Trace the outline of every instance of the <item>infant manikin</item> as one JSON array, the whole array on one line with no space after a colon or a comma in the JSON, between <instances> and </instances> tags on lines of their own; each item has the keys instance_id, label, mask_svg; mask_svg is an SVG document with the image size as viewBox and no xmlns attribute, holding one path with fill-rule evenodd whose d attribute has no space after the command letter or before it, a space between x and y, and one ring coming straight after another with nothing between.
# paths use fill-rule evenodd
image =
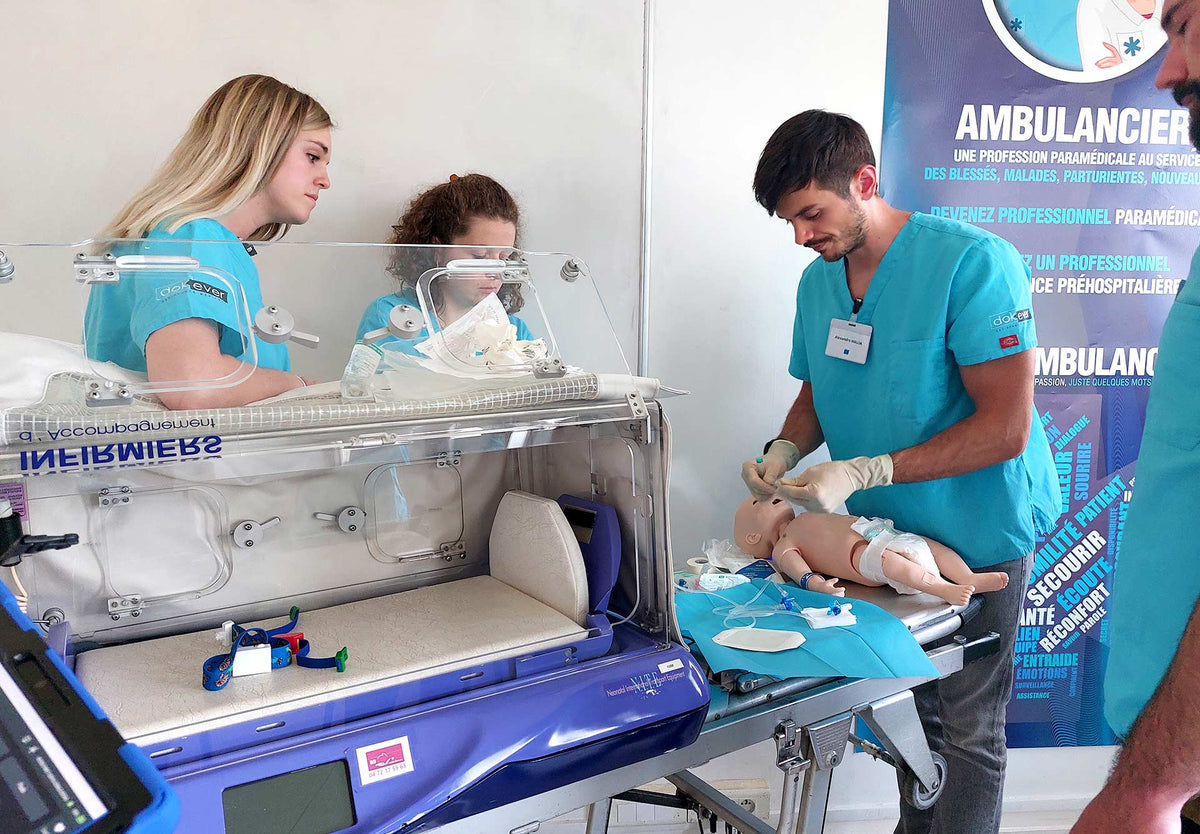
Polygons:
<instances>
[{"instance_id":1,"label":"infant manikin","mask_svg":"<svg viewBox=\"0 0 1200 834\"><path fill-rule=\"evenodd\" d=\"M930 593L958 606L965 604L973 593L999 590L1007 586L1008 576L1002 572L974 573L956 552L936 541L912 534L897 532L886 519L869 519L846 515L804 512L797 516L789 503L781 498L760 499L747 498L735 512L735 543L749 555L771 560L779 570L806 589L841 596L846 592L838 584L838 578L873 587L889 585L902 594Z\"/></svg>"}]
</instances>

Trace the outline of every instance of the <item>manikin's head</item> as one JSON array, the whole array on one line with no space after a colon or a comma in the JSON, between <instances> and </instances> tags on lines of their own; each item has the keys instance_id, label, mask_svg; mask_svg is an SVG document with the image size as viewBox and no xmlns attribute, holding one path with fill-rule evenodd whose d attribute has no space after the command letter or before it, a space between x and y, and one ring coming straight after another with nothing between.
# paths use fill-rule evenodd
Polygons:
<instances>
[{"instance_id":1,"label":"manikin's head","mask_svg":"<svg viewBox=\"0 0 1200 834\"><path fill-rule=\"evenodd\" d=\"M750 497L741 504L735 513L734 526L735 543L746 553L757 558L768 558L787 524L795 518L795 512L787 501L777 497L762 499Z\"/></svg>"}]
</instances>

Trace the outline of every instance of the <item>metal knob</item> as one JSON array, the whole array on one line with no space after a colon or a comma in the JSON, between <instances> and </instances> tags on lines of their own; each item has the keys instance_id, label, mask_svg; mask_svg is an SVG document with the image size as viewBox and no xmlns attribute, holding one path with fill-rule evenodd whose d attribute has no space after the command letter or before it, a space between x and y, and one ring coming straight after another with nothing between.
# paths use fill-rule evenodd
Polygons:
<instances>
[{"instance_id":1,"label":"metal knob","mask_svg":"<svg viewBox=\"0 0 1200 834\"><path fill-rule=\"evenodd\" d=\"M356 506L348 506L339 511L336 515L331 513L314 512L314 518L324 521L336 523L343 533L354 533L359 531L366 520L366 515L364 510Z\"/></svg>"},{"instance_id":2,"label":"metal knob","mask_svg":"<svg viewBox=\"0 0 1200 834\"><path fill-rule=\"evenodd\" d=\"M251 548L262 542L266 530L279 525L282 520L278 517L273 517L262 522L251 520L245 520L238 522L231 532L235 545L240 548Z\"/></svg>"},{"instance_id":3,"label":"metal knob","mask_svg":"<svg viewBox=\"0 0 1200 834\"><path fill-rule=\"evenodd\" d=\"M254 322L254 329L258 336L265 341L272 344L279 344L290 340L306 347L316 347L320 340L318 336L301 332L295 330L295 319L286 309L275 306L262 307L255 315Z\"/></svg>"},{"instance_id":4,"label":"metal knob","mask_svg":"<svg viewBox=\"0 0 1200 834\"><path fill-rule=\"evenodd\" d=\"M407 304L399 304L390 311L387 327L366 333L361 340L365 343L372 344L391 335L403 339L412 339L417 337L426 326L424 316L418 308Z\"/></svg>"},{"instance_id":5,"label":"metal knob","mask_svg":"<svg viewBox=\"0 0 1200 834\"><path fill-rule=\"evenodd\" d=\"M583 272L583 267L576 259L568 259L563 265L560 271L560 277L566 282L571 283L577 280Z\"/></svg>"}]
</instances>

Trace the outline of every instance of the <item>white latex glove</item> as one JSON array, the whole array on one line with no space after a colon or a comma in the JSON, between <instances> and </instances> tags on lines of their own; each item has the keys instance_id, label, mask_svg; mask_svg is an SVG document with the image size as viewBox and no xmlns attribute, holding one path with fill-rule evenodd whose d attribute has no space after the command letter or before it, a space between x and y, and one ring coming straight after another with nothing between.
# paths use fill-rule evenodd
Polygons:
<instances>
[{"instance_id":1,"label":"white latex glove","mask_svg":"<svg viewBox=\"0 0 1200 834\"><path fill-rule=\"evenodd\" d=\"M742 477L752 495L759 498L773 496L783 475L797 464L801 456L797 447L789 441L778 439L771 444L764 456L742 463Z\"/></svg>"},{"instance_id":2,"label":"white latex glove","mask_svg":"<svg viewBox=\"0 0 1200 834\"><path fill-rule=\"evenodd\" d=\"M892 484L893 464L891 457L885 454L873 457L858 457L847 460L831 461L811 466L796 477L780 481L777 493L810 512L832 512L856 491L879 486L888 486Z\"/></svg>"}]
</instances>

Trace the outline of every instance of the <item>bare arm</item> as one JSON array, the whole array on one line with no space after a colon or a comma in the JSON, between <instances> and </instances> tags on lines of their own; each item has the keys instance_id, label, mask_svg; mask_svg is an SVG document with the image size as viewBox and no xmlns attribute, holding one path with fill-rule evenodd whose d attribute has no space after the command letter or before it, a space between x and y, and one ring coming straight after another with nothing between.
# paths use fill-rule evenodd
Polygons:
<instances>
[{"instance_id":1,"label":"bare arm","mask_svg":"<svg viewBox=\"0 0 1200 834\"><path fill-rule=\"evenodd\" d=\"M1014 458L1023 452L1028 441L1032 421L1035 351L1028 350L1021 353L969 366L960 366L960 374L967 392L976 407L974 413L920 444L892 453L893 483L919 482L962 475Z\"/></svg>"},{"instance_id":2,"label":"bare arm","mask_svg":"<svg viewBox=\"0 0 1200 834\"><path fill-rule=\"evenodd\" d=\"M217 326L205 319L191 318L174 322L152 333L145 344L149 381L218 379L238 372L246 363L220 352ZM173 410L232 407L238 406L276 395L303 385L303 381L293 373L256 367L241 383L231 387L164 393L158 396L165 405Z\"/></svg>"},{"instance_id":3,"label":"bare arm","mask_svg":"<svg viewBox=\"0 0 1200 834\"><path fill-rule=\"evenodd\" d=\"M795 445L803 457L815 451L825 440L814 408L811 383L805 381L786 417L779 436Z\"/></svg>"},{"instance_id":4,"label":"bare arm","mask_svg":"<svg viewBox=\"0 0 1200 834\"><path fill-rule=\"evenodd\" d=\"M1196 606L1190 619L1174 659L1158 689L1133 727L1111 778L1118 786L1144 794L1150 802L1158 801L1170 805L1175 813L1190 798L1200 792L1200 701L1195 697L1200 688L1200 606Z\"/></svg>"},{"instance_id":5,"label":"bare arm","mask_svg":"<svg viewBox=\"0 0 1200 834\"><path fill-rule=\"evenodd\" d=\"M1171 665L1154 695L1134 725L1108 783L1083 813L1073 832L1113 834L1126 831L1160 832L1179 831L1180 810L1191 797L1200 793L1200 700L1195 696L1200 689L1200 605L1196 605Z\"/></svg>"}]
</instances>

